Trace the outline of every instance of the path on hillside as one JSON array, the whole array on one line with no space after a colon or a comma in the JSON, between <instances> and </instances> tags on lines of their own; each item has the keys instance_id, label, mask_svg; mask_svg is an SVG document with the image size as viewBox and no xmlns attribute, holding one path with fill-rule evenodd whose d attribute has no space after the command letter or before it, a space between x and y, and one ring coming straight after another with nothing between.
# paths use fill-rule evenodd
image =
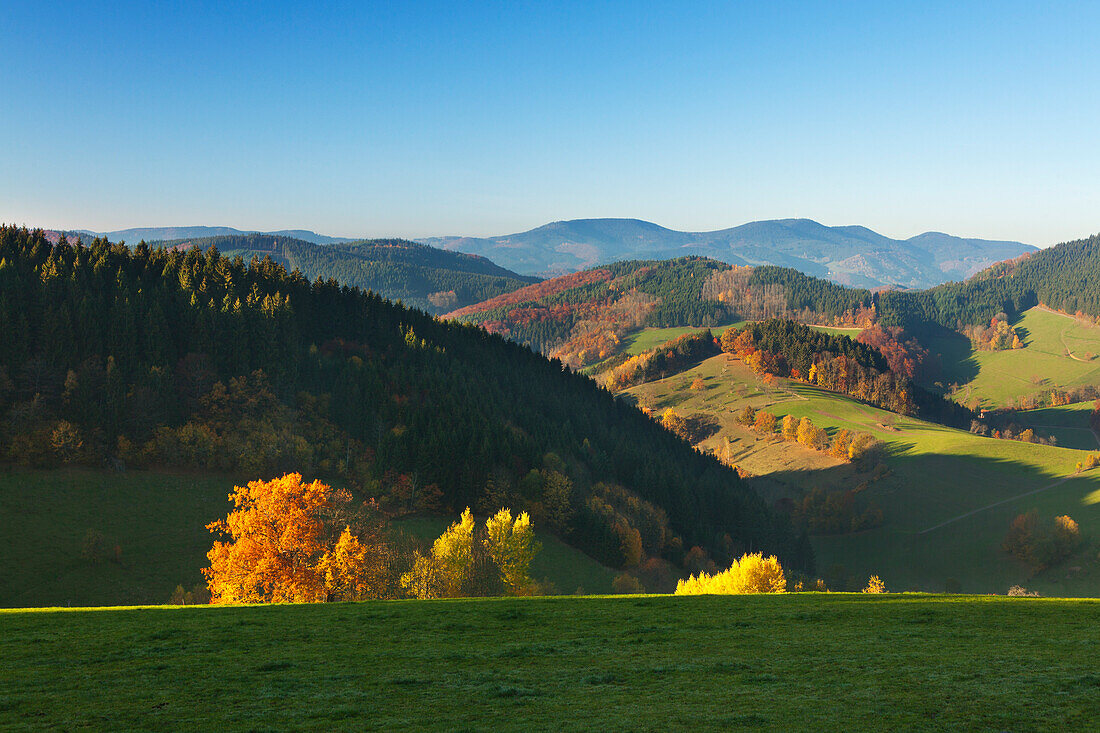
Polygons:
<instances>
[{"instance_id":1,"label":"path on hillside","mask_svg":"<svg viewBox=\"0 0 1100 733\"><path fill-rule=\"evenodd\" d=\"M1069 319L1074 323L1061 331L1059 335L1060 340L1065 350L1065 355L1076 361L1088 364L1089 360L1081 358L1073 354L1065 337L1065 333L1074 325L1081 323L1078 319L1073 316L1056 311L1045 306L1040 305L1036 307L1045 312L1049 313Z\"/></svg>"},{"instance_id":2,"label":"path on hillside","mask_svg":"<svg viewBox=\"0 0 1100 733\"><path fill-rule=\"evenodd\" d=\"M1071 474L1040 488L998 501L963 514L958 515L938 524L921 531L916 534L920 536L960 520L1007 503L1042 492L1058 486L1073 478L1077 477L1077 474Z\"/></svg>"}]
</instances>

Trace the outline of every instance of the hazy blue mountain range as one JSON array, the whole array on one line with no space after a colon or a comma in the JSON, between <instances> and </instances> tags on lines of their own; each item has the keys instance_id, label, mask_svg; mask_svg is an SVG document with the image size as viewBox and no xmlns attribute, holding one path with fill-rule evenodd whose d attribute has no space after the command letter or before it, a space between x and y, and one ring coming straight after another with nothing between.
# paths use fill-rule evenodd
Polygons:
<instances>
[{"instance_id":1,"label":"hazy blue mountain range","mask_svg":"<svg viewBox=\"0 0 1100 733\"><path fill-rule=\"evenodd\" d=\"M738 265L775 264L851 286L873 288L887 286L921 288L967 277L995 263L1037 249L1018 242L966 239L932 231L906 240L891 239L862 226L829 227L805 218L753 222L732 228L708 232L681 232L636 219L585 219L551 223L526 232L486 238L460 237L437 237L417 240L437 247L485 256L502 266L520 273L551 275L581 270L598 264L627 259L663 259L685 255L699 255Z\"/></svg>"},{"instance_id":2,"label":"hazy blue mountain range","mask_svg":"<svg viewBox=\"0 0 1100 733\"><path fill-rule=\"evenodd\" d=\"M133 245L142 240L147 242L164 241L221 236L231 236L255 233L241 230L232 227L184 226L182 227L155 227L133 228L104 232L95 232L88 230L76 230L80 235L102 236L113 242L122 241ZM316 244L335 244L353 241L352 239L322 235L308 230L280 230L262 233L271 235L288 237Z\"/></svg>"},{"instance_id":3,"label":"hazy blue mountain range","mask_svg":"<svg viewBox=\"0 0 1100 733\"><path fill-rule=\"evenodd\" d=\"M787 219L752 222L732 228L707 232L682 232L641 220L604 218L554 222L522 233L482 238L456 236L424 238L415 241L438 248L482 256L516 273L546 277L578 271L600 264L631 259L665 259L695 254L738 265L775 264L850 286L872 288L887 287L924 288L954 280L962 280L996 262L1016 257L1036 248L1017 242L961 238L933 231L904 240L892 239L861 226L829 227L808 219ZM136 228L99 233L80 230L81 235L104 236L113 241L174 241L221 236L239 236L247 233L230 227L195 226ZM323 245L344 244L355 240L323 235L307 230L287 230L265 233Z\"/></svg>"}]
</instances>

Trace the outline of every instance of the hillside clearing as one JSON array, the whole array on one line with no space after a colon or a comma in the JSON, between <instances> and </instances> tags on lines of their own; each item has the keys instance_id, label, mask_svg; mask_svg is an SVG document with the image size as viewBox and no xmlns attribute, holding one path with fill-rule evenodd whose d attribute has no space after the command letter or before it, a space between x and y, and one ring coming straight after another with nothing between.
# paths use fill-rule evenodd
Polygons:
<instances>
[{"instance_id":1,"label":"hillside clearing","mask_svg":"<svg viewBox=\"0 0 1100 733\"><path fill-rule=\"evenodd\" d=\"M731 327L741 327L746 321L738 321L711 327L699 326L690 326L661 328L651 327L642 329L624 340L625 347L624 351L631 355L636 355L648 350L656 348L674 339L689 333L710 329L715 336L719 336L722 332Z\"/></svg>"},{"instance_id":2,"label":"hillside clearing","mask_svg":"<svg viewBox=\"0 0 1100 733\"><path fill-rule=\"evenodd\" d=\"M968 339L960 334L948 332L927 340L926 346L941 357L942 372L936 381L946 386L957 385L950 395L964 404L977 399L980 405L988 408L1006 406L1018 398L1047 392L1056 388L1069 388L1089 384L1100 384L1100 361L1094 358L1100 352L1100 327L1089 325L1069 316L1036 306L1028 311L1011 324L1023 333L1024 349L999 351L982 351L973 349Z\"/></svg>"},{"instance_id":3,"label":"hillside clearing","mask_svg":"<svg viewBox=\"0 0 1100 733\"><path fill-rule=\"evenodd\" d=\"M798 594L773 596L645 596L380 602L301 606L134 608L0 612L0 727L134 729L465 730L637 730L761 728L771 730L933 729L1032 730L1086 729L1100 716L1094 637L1100 613L1098 601L923 595Z\"/></svg>"},{"instance_id":4,"label":"hillside clearing","mask_svg":"<svg viewBox=\"0 0 1100 733\"><path fill-rule=\"evenodd\" d=\"M1019 412L1016 417L1020 423L1033 428L1037 433L1055 436L1059 446L1084 450L1096 450L1100 445L1100 438L1091 428L1089 422L1095 404L1090 401L1054 407Z\"/></svg>"}]
</instances>

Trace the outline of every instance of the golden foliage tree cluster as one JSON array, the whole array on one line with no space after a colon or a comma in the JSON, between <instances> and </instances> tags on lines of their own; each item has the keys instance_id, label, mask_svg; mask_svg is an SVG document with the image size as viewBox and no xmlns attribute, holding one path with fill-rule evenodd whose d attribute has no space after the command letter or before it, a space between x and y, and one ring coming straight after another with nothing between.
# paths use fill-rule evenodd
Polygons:
<instances>
[{"instance_id":1,"label":"golden foliage tree cluster","mask_svg":"<svg viewBox=\"0 0 1100 733\"><path fill-rule=\"evenodd\" d=\"M1038 569L1042 569L1058 564L1067 558L1081 546L1082 538L1078 523L1067 515L1058 516L1051 521L1041 521L1035 509L1015 517L1011 523L1002 546L1005 551L1020 560Z\"/></svg>"},{"instance_id":2,"label":"golden foliage tree cluster","mask_svg":"<svg viewBox=\"0 0 1100 733\"><path fill-rule=\"evenodd\" d=\"M1008 323L1008 317L1002 312L992 318L988 326L977 325L964 327L962 331L972 342L977 349L994 351L1024 348L1025 345L1019 336L1019 332Z\"/></svg>"},{"instance_id":3,"label":"golden foliage tree cluster","mask_svg":"<svg viewBox=\"0 0 1100 733\"><path fill-rule=\"evenodd\" d=\"M854 461L861 459L874 447L875 441L871 435L863 433L853 433L846 429L839 430L831 440L825 430L818 427L807 417L803 417L799 420L792 415L785 415L781 421L774 415L765 411L758 411L747 405L739 414L737 419L741 424L751 427L757 432L767 435L773 434L778 429L781 436L788 441L797 442L810 449L826 453L841 460Z\"/></svg>"},{"instance_id":4,"label":"golden foliage tree cluster","mask_svg":"<svg viewBox=\"0 0 1100 733\"><path fill-rule=\"evenodd\" d=\"M675 593L679 595L780 593L787 592L787 580L779 560L773 556L765 556L761 553L752 553L735 560L729 569L713 575L703 572L678 582Z\"/></svg>"},{"instance_id":5,"label":"golden foliage tree cluster","mask_svg":"<svg viewBox=\"0 0 1100 733\"><path fill-rule=\"evenodd\" d=\"M529 595L536 587L530 576L530 564L541 546L535 538L528 514L524 512L514 517L509 509L502 509L479 527L468 507L457 520L433 544L428 553L417 553L412 568L401 576L401 584L407 594L417 598L430 598L502 595Z\"/></svg>"},{"instance_id":6,"label":"golden foliage tree cluster","mask_svg":"<svg viewBox=\"0 0 1100 733\"><path fill-rule=\"evenodd\" d=\"M862 591L863 593L872 594L881 594L888 593L884 582L876 575L871 575L868 580L868 584Z\"/></svg>"},{"instance_id":7,"label":"golden foliage tree cluster","mask_svg":"<svg viewBox=\"0 0 1100 733\"><path fill-rule=\"evenodd\" d=\"M1079 473L1083 471L1091 470L1100 465L1100 454L1089 454L1085 459L1085 460L1076 464L1076 472Z\"/></svg>"},{"instance_id":8,"label":"golden foliage tree cluster","mask_svg":"<svg viewBox=\"0 0 1100 733\"><path fill-rule=\"evenodd\" d=\"M661 414L661 425L667 430L687 440L687 424L686 419L674 410L673 408L669 407Z\"/></svg>"},{"instance_id":9,"label":"golden foliage tree cluster","mask_svg":"<svg viewBox=\"0 0 1100 733\"><path fill-rule=\"evenodd\" d=\"M208 555L210 566L203 570L211 595L211 603L312 602L361 599L391 595L393 588L384 519L374 502L355 507L350 492L333 489L319 481L303 482L301 474L293 473L268 481L253 481L229 494L234 506L226 518L207 525L211 532L226 538L215 542Z\"/></svg>"}]
</instances>

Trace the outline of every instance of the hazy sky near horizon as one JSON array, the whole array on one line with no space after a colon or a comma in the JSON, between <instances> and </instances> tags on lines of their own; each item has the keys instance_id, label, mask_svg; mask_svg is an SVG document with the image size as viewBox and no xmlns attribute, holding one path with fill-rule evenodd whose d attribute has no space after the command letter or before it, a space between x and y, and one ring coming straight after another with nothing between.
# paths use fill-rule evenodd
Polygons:
<instances>
[{"instance_id":1,"label":"hazy sky near horizon","mask_svg":"<svg viewBox=\"0 0 1100 733\"><path fill-rule=\"evenodd\" d=\"M863 224L892 237L907 237L929 230L1047 245L1100 232L1100 49L1100 3L1019 2L655 3L644 2L500 3L55 3L5 2L0 33L0 222L59 228L117 229L138 226L223 225L258 231L298 227L343 236L489 235L521 231L554 220L591 217L637 217L677 229L709 230L761 219L806 216L830 225Z\"/></svg>"}]
</instances>

